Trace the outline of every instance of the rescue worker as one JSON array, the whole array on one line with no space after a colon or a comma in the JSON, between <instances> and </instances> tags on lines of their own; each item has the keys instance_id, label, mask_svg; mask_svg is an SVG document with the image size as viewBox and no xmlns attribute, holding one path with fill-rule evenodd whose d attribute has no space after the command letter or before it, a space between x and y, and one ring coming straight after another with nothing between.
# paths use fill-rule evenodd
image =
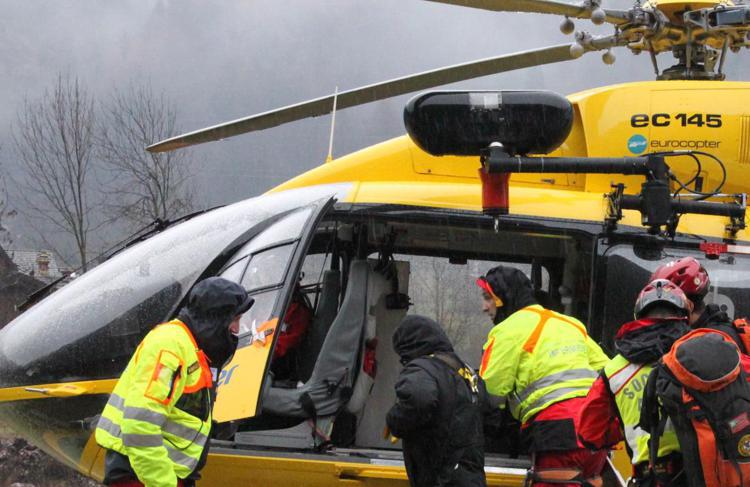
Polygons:
<instances>
[{"instance_id":1,"label":"rescue worker","mask_svg":"<svg viewBox=\"0 0 750 487\"><path fill-rule=\"evenodd\" d=\"M532 454L533 462L530 479L534 486L559 485L600 485L600 474L606 461L606 451L591 452L580 443L577 436L579 410L599 371L609 359L588 335L585 326L576 319L544 308L536 303L531 282L519 269L497 266L476 281L483 292L483 311L491 317L496 324L489 334L484 350L480 372L486 383L488 394L500 397L500 407L508 406L512 415L521 422L522 439Z\"/></svg>"},{"instance_id":2,"label":"rescue worker","mask_svg":"<svg viewBox=\"0 0 750 487\"><path fill-rule=\"evenodd\" d=\"M404 365L395 386L397 399L386 415L387 426L393 435L402 439L405 466L412 487L433 487L437 486L474 487L485 486L482 415L486 400L486 392L479 376L456 355L448 338L438 323L426 317L411 314L405 317L393 335L393 347Z\"/></svg>"},{"instance_id":3,"label":"rescue worker","mask_svg":"<svg viewBox=\"0 0 750 487\"><path fill-rule=\"evenodd\" d=\"M581 441L591 448L599 449L612 447L624 439L633 467L631 485L651 487L687 485L682 466L679 444L674 430L669 422L660 438L655 475L649 472L649 433L639 427L642 400L646 382L654 365L672 346L674 342L689 331L688 318L693 306L679 287L666 279L657 279L649 284L641 291L634 308L634 320L621 326L615 337L615 347L618 353L606 366L592 387L581 410L579 434Z\"/></svg>"},{"instance_id":4,"label":"rescue worker","mask_svg":"<svg viewBox=\"0 0 750 487\"><path fill-rule=\"evenodd\" d=\"M214 395L211 366L219 371L232 356L236 348L240 316L252 306L253 300L240 285L220 277L210 277L195 285L177 319L158 325L147 334L137 348L114 389L98 423L95 434L97 443L107 450L105 458L105 484L123 487L139 486L156 487L191 486L200 477L199 472L205 462L211 429Z\"/></svg>"},{"instance_id":5,"label":"rescue worker","mask_svg":"<svg viewBox=\"0 0 750 487\"><path fill-rule=\"evenodd\" d=\"M298 368L298 359L297 351L313 319L313 312L311 304L302 291L298 282L293 292L292 300L285 314L280 327L280 333L276 340L271 367L274 382L285 381L290 382L293 387L299 379Z\"/></svg>"},{"instance_id":6,"label":"rescue worker","mask_svg":"<svg viewBox=\"0 0 750 487\"><path fill-rule=\"evenodd\" d=\"M658 279L667 279L679 286L693 305L693 310L690 315L689 320L691 328L709 328L724 332L733 339L743 354L747 355L748 351L732 323L733 319L717 305L704 303L710 286L710 281L708 273L699 261L692 257L685 257L659 266L651 277L651 281Z\"/></svg>"}]
</instances>

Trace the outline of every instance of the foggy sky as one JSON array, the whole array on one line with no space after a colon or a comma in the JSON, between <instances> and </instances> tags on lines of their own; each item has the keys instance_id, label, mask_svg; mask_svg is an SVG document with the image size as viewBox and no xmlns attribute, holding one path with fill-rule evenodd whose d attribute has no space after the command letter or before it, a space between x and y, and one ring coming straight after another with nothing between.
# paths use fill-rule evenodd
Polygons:
<instances>
[{"instance_id":1,"label":"foggy sky","mask_svg":"<svg viewBox=\"0 0 750 487\"><path fill-rule=\"evenodd\" d=\"M341 90L451 64L573 40L559 32L559 17L533 14L497 13L415 0L255 0L251 1L205 0L82 0L59 2L35 0L0 0L0 65L4 74L0 78L0 162L11 173L14 165L8 131L25 98L36 99L53 84L58 72L77 76L100 98L135 79L149 81L156 92L164 91L178 105L178 119L184 132L331 93L336 85ZM190 149L200 163L194 169L202 203L214 205L250 197L323 162L328 148L329 117L319 117ZM588 53L580 60L488 77L451 86L488 89L545 88L565 94L605 84L654 79L648 55L634 56L620 47L614 67L602 64L599 53ZM409 95L337 113L334 153L335 157L404 133L401 110ZM729 79L750 80L748 50L728 58L726 69ZM576 21L577 27L600 34L611 34L612 27L595 28L590 22ZM605 2L605 6L628 9L632 1ZM658 56L663 68L673 63L670 53Z\"/></svg>"}]
</instances>

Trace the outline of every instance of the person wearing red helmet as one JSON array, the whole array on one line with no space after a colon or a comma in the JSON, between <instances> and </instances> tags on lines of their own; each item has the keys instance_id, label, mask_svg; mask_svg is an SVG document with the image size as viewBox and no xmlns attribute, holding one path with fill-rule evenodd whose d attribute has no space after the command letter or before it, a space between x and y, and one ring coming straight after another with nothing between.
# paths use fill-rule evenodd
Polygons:
<instances>
[{"instance_id":1,"label":"person wearing red helmet","mask_svg":"<svg viewBox=\"0 0 750 487\"><path fill-rule=\"evenodd\" d=\"M651 277L650 281L657 279L666 279L676 284L693 304L693 310L690 315L689 322L691 328L707 328L719 330L729 335L738 346L743 354L747 354L748 350L733 324L733 320L717 304L706 304L705 299L710 286L710 279L706 270L698 260L693 257L685 257L664 264L657 268Z\"/></svg>"},{"instance_id":2,"label":"person wearing red helmet","mask_svg":"<svg viewBox=\"0 0 750 487\"><path fill-rule=\"evenodd\" d=\"M608 362L590 390L580 411L579 426L579 438L583 444L593 449L610 448L625 439L633 468L633 479L638 486L675 486L688 485L682 470L682 459L676 434L670 423L660 437L657 463L653 472L649 467L649 433L640 428L641 404L646 381L654 365L671 347L674 342L689 331L688 318L692 310L692 304L680 287L665 279L657 279L646 285L639 295L634 308L634 320L623 325L616 334L615 345L618 355Z\"/></svg>"}]
</instances>

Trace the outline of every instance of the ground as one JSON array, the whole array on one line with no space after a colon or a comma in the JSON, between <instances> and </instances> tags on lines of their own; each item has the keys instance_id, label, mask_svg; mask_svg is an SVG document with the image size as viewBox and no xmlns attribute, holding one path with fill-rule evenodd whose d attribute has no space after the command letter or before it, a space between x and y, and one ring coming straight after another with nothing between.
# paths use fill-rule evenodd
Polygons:
<instances>
[{"instance_id":1,"label":"ground","mask_svg":"<svg viewBox=\"0 0 750 487\"><path fill-rule=\"evenodd\" d=\"M0 487L95 487L101 485L80 475L22 439L13 437L12 432L0 423Z\"/></svg>"}]
</instances>

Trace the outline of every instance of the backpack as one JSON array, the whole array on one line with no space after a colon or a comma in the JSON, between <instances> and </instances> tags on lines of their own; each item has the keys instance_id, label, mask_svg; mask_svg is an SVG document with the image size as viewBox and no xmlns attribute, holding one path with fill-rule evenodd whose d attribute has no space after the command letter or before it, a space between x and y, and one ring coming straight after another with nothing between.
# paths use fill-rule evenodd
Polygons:
<instances>
[{"instance_id":1,"label":"backpack","mask_svg":"<svg viewBox=\"0 0 750 487\"><path fill-rule=\"evenodd\" d=\"M750 485L750 387L741 364L740 353L737 346L729 336L717 330L697 329L678 339L650 373L644 393L640 426L650 433L649 447L651 473L659 483L669 484L670 479L660 478L656 469L659 438L663 432L667 420L671 420L680 444L687 485L691 487L736 487Z\"/></svg>"},{"instance_id":2,"label":"backpack","mask_svg":"<svg viewBox=\"0 0 750 487\"><path fill-rule=\"evenodd\" d=\"M430 355L417 358L411 363L419 363L421 368L429 373L444 391L448 393L450 400L444 399L444 403L439 405L440 410L452 403L451 409L447 411L448 421L438 425L439 436L446 440L433 445L432 452L434 464L442 467L437 473L435 486L478 485L475 480L480 477L484 480L483 461L483 432L482 415L487 398L483 379L470 366L451 353L437 352ZM440 362L447 367L466 385L469 401L459 401L458 393L449 381L442 379L444 372L433 363ZM459 465L464 468L459 470Z\"/></svg>"}]
</instances>

